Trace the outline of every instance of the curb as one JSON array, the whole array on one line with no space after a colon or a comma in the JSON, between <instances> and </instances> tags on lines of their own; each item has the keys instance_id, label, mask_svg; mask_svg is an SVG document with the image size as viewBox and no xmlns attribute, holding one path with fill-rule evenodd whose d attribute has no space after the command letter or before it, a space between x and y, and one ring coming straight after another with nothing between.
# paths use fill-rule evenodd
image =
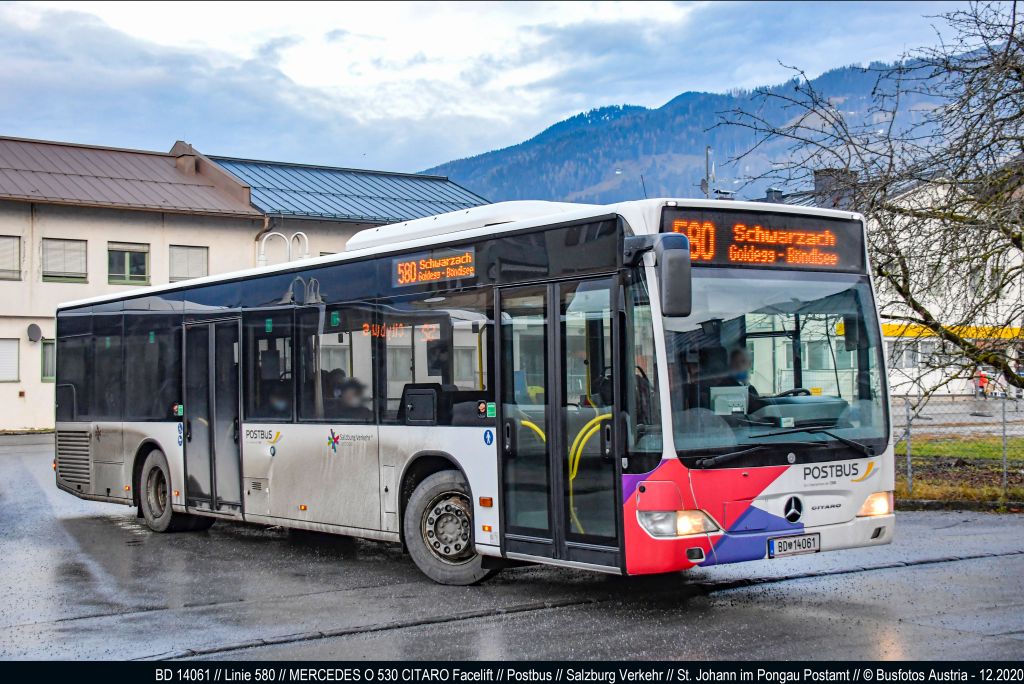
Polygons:
<instances>
[{"instance_id":1,"label":"curb","mask_svg":"<svg viewBox=\"0 0 1024 684\"><path fill-rule=\"evenodd\" d=\"M920 511L953 510L991 512L1024 512L1024 502L973 501L967 500L932 500L902 499L897 501L896 511Z\"/></svg>"},{"instance_id":2,"label":"curb","mask_svg":"<svg viewBox=\"0 0 1024 684\"><path fill-rule=\"evenodd\" d=\"M36 445L53 445L55 437L53 431L48 432L30 432L8 433L0 433L0 447L11 446Z\"/></svg>"}]
</instances>

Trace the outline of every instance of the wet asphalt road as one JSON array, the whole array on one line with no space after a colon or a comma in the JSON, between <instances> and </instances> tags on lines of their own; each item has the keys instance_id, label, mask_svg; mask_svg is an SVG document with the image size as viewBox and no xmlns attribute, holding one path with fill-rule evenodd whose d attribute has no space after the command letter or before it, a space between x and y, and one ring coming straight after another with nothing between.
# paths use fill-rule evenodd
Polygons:
<instances>
[{"instance_id":1,"label":"wet asphalt road","mask_svg":"<svg viewBox=\"0 0 1024 684\"><path fill-rule=\"evenodd\" d=\"M8 439L0 448L0 658L148 659L152 658L275 659L756 659L1024 658L1024 517L948 511L900 514L895 545L710 569L672 576L619 578L555 568L535 567L506 571L482 587L446 588L427 581L394 545L222 523L204 533L153 535L125 507L82 501L54 489L49 446L12 445Z\"/></svg>"}]
</instances>

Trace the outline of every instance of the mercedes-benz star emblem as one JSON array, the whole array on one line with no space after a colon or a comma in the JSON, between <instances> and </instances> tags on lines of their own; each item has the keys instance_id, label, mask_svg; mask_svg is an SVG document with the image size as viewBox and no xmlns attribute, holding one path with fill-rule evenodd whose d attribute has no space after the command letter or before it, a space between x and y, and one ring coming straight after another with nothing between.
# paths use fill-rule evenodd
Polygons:
<instances>
[{"instance_id":1,"label":"mercedes-benz star emblem","mask_svg":"<svg viewBox=\"0 0 1024 684\"><path fill-rule=\"evenodd\" d=\"M794 496L788 499L785 505L784 512L784 516L786 520L792 523L795 523L799 521L802 515L802 504L799 498Z\"/></svg>"}]
</instances>

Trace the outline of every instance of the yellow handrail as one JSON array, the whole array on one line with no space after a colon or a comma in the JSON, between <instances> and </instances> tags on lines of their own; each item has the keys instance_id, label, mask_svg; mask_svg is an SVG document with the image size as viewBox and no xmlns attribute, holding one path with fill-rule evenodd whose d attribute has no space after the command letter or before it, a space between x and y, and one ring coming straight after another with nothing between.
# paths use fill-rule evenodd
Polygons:
<instances>
[{"instance_id":1,"label":"yellow handrail","mask_svg":"<svg viewBox=\"0 0 1024 684\"><path fill-rule=\"evenodd\" d=\"M569 502L571 519L581 534L586 532L579 520L574 501L574 489L573 482L578 472L579 463L582 455L583 449L591 437L601 429L600 421L612 418L612 413L606 413L589 420L578 433L569 451L568 471L569 479Z\"/></svg>"},{"instance_id":2,"label":"yellow handrail","mask_svg":"<svg viewBox=\"0 0 1024 684\"><path fill-rule=\"evenodd\" d=\"M520 420L522 425L531 429L539 436L542 441L546 444L546 436L544 432L541 428L531 421L527 420Z\"/></svg>"}]
</instances>

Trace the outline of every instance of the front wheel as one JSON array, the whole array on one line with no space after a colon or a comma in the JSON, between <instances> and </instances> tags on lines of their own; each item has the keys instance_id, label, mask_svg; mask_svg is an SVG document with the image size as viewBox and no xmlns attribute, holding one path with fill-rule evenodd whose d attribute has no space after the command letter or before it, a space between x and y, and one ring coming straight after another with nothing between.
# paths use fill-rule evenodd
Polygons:
<instances>
[{"instance_id":1,"label":"front wheel","mask_svg":"<svg viewBox=\"0 0 1024 684\"><path fill-rule=\"evenodd\" d=\"M482 568L482 556L476 553L473 538L472 504L467 483L458 471L449 470L436 473L426 478L416 487L405 508L403 523L403 537L409 552L419 569L432 580L441 584L462 586L476 584L492 576L497 571Z\"/></svg>"},{"instance_id":2,"label":"front wheel","mask_svg":"<svg viewBox=\"0 0 1024 684\"><path fill-rule=\"evenodd\" d=\"M140 508L147 525L154 532L198 531L207 529L215 522L214 518L173 512L170 500L171 482L169 468L165 454L159 450L153 450L146 456L140 477L139 488Z\"/></svg>"}]
</instances>

